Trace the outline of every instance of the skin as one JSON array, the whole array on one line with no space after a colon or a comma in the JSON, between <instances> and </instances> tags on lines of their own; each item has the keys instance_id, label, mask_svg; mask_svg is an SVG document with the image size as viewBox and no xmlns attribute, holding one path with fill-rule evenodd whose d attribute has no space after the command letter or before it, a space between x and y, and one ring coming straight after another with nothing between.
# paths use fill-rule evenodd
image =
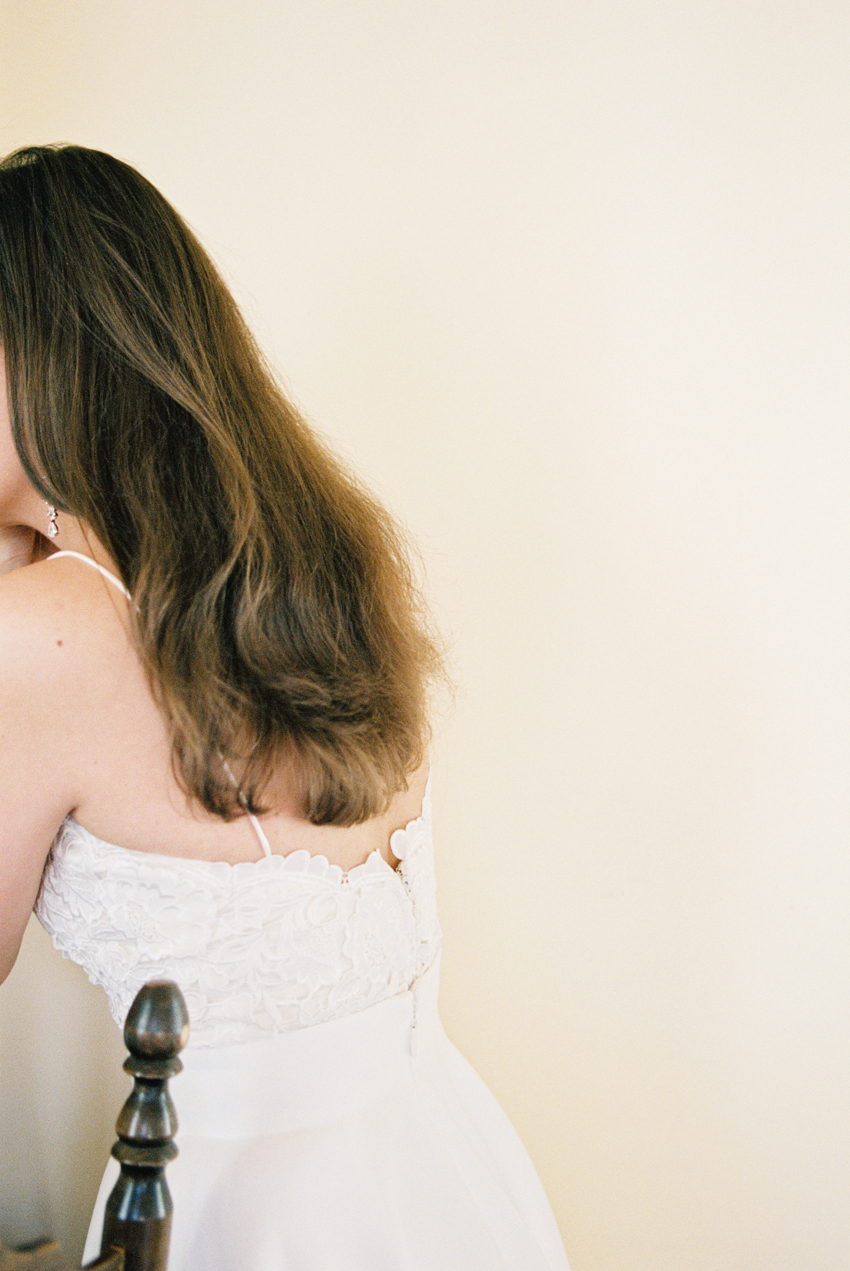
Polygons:
<instances>
[{"instance_id":1,"label":"skin","mask_svg":"<svg viewBox=\"0 0 850 1271\"><path fill-rule=\"evenodd\" d=\"M0 705L0 922L0 983L11 970L38 891L44 864L57 830L68 813L99 838L132 850L234 863L258 859L261 849L246 817L225 823L189 801L173 776L168 735L149 689L130 635L128 601L97 572L73 558L43 559L55 549L76 550L118 573L108 553L85 524L60 512L58 537L51 542L42 537L48 526L46 505L27 480L11 439L3 360L0 352ZM419 815L428 774L423 766L382 816L353 827L313 826L294 807L283 771L266 796L272 811L261 819L273 852L284 854L303 848L347 870L363 862L377 848L394 868L398 863L389 846L391 833Z\"/></svg>"}]
</instances>

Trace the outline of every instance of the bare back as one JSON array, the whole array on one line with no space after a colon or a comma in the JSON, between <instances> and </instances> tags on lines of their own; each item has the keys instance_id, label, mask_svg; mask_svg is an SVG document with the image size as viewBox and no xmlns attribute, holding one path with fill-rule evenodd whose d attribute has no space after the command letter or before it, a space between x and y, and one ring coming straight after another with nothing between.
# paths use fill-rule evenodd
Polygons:
<instances>
[{"instance_id":1,"label":"bare back","mask_svg":"<svg viewBox=\"0 0 850 1271\"><path fill-rule=\"evenodd\" d=\"M54 835L66 814L103 841L137 851L234 863L256 859L261 850L248 818L225 822L188 801L173 774L169 738L132 641L128 601L100 572L70 557L33 564L0 579L0 640L11 687L0 707L0 724L10 756L5 772L8 795L22 811L14 842L2 845L9 865L1 898L11 922L2 940L0 976L8 971L34 899L42 867ZM393 832L420 814L427 776L425 767L412 776L408 789L395 796L386 814L353 827L313 826L295 808L284 771L266 795L273 810L260 820L272 852L285 855L302 848L348 871L377 850L395 867L389 841Z\"/></svg>"}]
</instances>

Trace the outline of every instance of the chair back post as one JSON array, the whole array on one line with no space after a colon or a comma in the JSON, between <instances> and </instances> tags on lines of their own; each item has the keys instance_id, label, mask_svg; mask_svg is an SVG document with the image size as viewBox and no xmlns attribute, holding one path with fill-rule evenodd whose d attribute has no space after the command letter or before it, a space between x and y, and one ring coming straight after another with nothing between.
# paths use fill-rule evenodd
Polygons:
<instances>
[{"instance_id":1,"label":"chair back post","mask_svg":"<svg viewBox=\"0 0 850 1271\"><path fill-rule=\"evenodd\" d=\"M106 1203L101 1251L102 1258L114 1249L124 1250L124 1271L166 1271L173 1205L163 1170L178 1153L172 1140L177 1128L177 1117L167 1086L168 1079L183 1070L178 1054L189 1038L188 1014L180 989L171 981L152 981L141 989L128 1013L123 1035L130 1054L123 1067L134 1077L134 1087L115 1124L119 1138L111 1152L121 1164L121 1174Z\"/></svg>"}]
</instances>

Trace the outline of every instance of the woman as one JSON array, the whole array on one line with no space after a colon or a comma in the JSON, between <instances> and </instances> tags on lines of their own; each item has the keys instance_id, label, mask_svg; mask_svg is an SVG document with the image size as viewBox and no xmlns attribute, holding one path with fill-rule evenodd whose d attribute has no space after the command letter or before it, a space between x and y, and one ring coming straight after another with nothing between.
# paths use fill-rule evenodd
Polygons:
<instances>
[{"instance_id":1,"label":"woman","mask_svg":"<svg viewBox=\"0 0 850 1271\"><path fill-rule=\"evenodd\" d=\"M0 582L0 786L6 813L0 839L0 974L9 973L32 906L58 946L105 988L118 1023L143 982L162 976L178 980L193 1028L178 1086L180 1156L168 1171L175 1206L170 1271L401 1270L565 1268L566 1260L547 1202L522 1147L493 1099L442 1034L435 1008L438 951L425 754L427 685L441 671L399 535L386 513L327 453L275 387L223 283L185 224L144 177L110 156L76 146L21 150L0 164L0 322L4 383L0 388L0 536L7 572ZM108 1170L85 1256L95 1255Z\"/></svg>"}]
</instances>

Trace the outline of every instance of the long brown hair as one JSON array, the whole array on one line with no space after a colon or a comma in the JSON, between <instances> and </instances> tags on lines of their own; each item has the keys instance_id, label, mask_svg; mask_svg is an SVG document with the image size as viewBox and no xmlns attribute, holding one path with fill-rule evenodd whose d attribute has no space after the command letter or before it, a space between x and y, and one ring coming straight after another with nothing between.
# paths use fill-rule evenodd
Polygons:
<instances>
[{"instance_id":1,"label":"long brown hair","mask_svg":"<svg viewBox=\"0 0 850 1271\"><path fill-rule=\"evenodd\" d=\"M191 231L160 193L132 167L104 153L74 146L23 148L0 162L0 335L5 353L12 429L19 456L33 485L49 502L85 521L112 555L132 596L135 636L151 686L171 734L175 772L188 793L222 818L263 809L263 793L278 769L292 774L303 814L316 824L355 824L381 811L421 760L427 732L427 685L440 671L440 655L418 595L405 538L381 505L330 454L278 388L221 277ZM226 773L228 763L238 773L239 793Z\"/></svg>"}]
</instances>

